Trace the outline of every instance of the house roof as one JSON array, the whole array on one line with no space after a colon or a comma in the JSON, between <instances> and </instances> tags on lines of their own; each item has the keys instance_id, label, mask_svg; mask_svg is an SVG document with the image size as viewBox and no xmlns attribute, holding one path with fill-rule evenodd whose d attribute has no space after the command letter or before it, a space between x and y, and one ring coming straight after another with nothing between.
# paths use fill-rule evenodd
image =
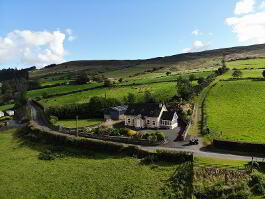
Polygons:
<instances>
[{"instance_id":1,"label":"house roof","mask_svg":"<svg viewBox=\"0 0 265 199\"><path fill-rule=\"evenodd\" d=\"M160 113L162 108L163 107L158 104L152 103L145 103L141 104L133 104L129 105L127 111L126 109L125 115L138 115L150 117L158 117Z\"/></svg>"},{"instance_id":2,"label":"house roof","mask_svg":"<svg viewBox=\"0 0 265 199\"><path fill-rule=\"evenodd\" d=\"M128 107L128 105L124 105L120 106L112 107L110 109L121 112L122 111L126 111Z\"/></svg>"},{"instance_id":3,"label":"house roof","mask_svg":"<svg viewBox=\"0 0 265 199\"><path fill-rule=\"evenodd\" d=\"M167 111L165 111L162 113L161 120L168 120L172 121L174 116L175 112Z\"/></svg>"},{"instance_id":4,"label":"house roof","mask_svg":"<svg viewBox=\"0 0 265 199\"><path fill-rule=\"evenodd\" d=\"M128 107L128 105L123 105L121 106L111 107L104 110L105 115L106 114L109 114L111 110L112 111L118 111L119 112L126 111Z\"/></svg>"}]
</instances>

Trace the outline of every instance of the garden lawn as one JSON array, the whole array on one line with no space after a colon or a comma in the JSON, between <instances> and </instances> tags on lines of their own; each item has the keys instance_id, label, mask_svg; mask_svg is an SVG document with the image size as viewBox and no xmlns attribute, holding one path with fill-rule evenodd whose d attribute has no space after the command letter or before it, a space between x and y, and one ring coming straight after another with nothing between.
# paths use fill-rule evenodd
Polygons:
<instances>
[{"instance_id":1,"label":"garden lawn","mask_svg":"<svg viewBox=\"0 0 265 199\"><path fill-rule=\"evenodd\" d=\"M265 100L265 81L243 80L238 80L236 81L221 81L217 83L217 85L210 90L207 98L207 102L206 109L208 116L208 122L209 128L217 132L212 135L214 136L219 136L220 132L222 132L222 138L227 139L240 141L259 142L265 142L265 110L264 106Z\"/></svg>"},{"instance_id":2,"label":"garden lawn","mask_svg":"<svg viewBox=\"0 0 265 199\"><path fill-rule=\"evenodd\" d=\"M91 152L87 155L83 155L73 150L68 149L68 152L60 152L61 157L50 161L38 159L39 153L50 147L39 144L26 144L14 136L14 130L0 131L0 198L9 199L34 199L38 198L53 199L84 199L88 198L90 199L135 198L139 199L156 198L165 198L161 193L163 188L178 166L170 164L155 164L145 165L138 159L127 157L123 157L120 155L109 155Z\"/></svg>"},{"instance_id":3,"label":"garden lawn","mask_svg":"<svg viewBox=\"0 0 265 199\"><path fill-rule=\"evenodd\" d=\"M99 96L104 97L111 98L115 98L121 100L126 96L128 96L128 93L132 93L136 95L137 96L137 100L142 100L144 95L145 91L149 91L154 94L157 100L164 100L168 99L173 96L176 95L176 83L174 82L166 82L162 83L157 83L145 85L124 87L100 88L96 89L68 95L41 100L41 103L46 106L55 106L67 104L78 103L88 103L90 98L94 96Z\"/></svg>"},{"instance_id":4,"label":"garden lawn","mask_svg":"<svg viewBox=\"0 0 265 199\"><path fill-rule=\"evenodd\" d=\"M96 125L101 123L102 121L103 123L103 120L95 119L79 119L78 122L78 127L83 127ZM58 120L60 121L56 122L56 125L60 125L67 128L76 128L76 120Z\"/></svg>"}]
</instances>

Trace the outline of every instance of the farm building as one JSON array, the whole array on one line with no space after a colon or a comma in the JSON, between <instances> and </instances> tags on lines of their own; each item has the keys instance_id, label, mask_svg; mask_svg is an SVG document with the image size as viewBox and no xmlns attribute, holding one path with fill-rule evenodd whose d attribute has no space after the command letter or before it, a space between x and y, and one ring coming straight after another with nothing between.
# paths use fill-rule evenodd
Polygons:
<instances>
[{"instance_id":1,"label":"farm building","mask_svg":"<svg viewBox=\"0 0 265 199\"><path fill-rule=\"evenodd\" d=\"M4 116L4 112L0 111L0 117L3 117Z\"/></svg>"},{"instance_id":2,"label":"farm building","mask_svg":"<svg viewBox=\"0 0 265 199\"><path fill-rule=\"evenodd\" d=\"M118 106L109 108L105 110L104 117L105 120L124 120L124 114L128 107L127 105L122 105L124 106Z\"/></svg>"},{"instance_id":3,"label":"farm building","mask_svg":"<svg viewBox=\"0 0 265 199\"><path fill-rule=\"evenodd\" d=\"M7 110L6 113L8 116L14 116L14 111L12 110Z\"/></svg>"},{"instance_id":4,"label":"farm building","mask_svg":"<svg viewBox=\"0 0 265 199\"><path fill-rule=\"evenodd\" d=\"M137 128L164 128L173 129L177 127L178 125L178 117L176 113L177 112L172 112L168 111L165 105L161 104L150 103L146 103L144 104L137 104L129 105L129 106L124 115L125 122L125 126L129 126Z\"/></svg>"}]
</instances>

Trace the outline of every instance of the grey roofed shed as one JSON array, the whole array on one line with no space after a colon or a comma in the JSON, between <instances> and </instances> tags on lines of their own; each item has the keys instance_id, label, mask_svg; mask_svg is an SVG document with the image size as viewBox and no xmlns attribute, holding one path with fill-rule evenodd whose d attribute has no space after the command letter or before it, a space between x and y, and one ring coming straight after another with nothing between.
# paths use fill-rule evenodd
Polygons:
<instances>
[{"instance_id":1,"label":"grey roofed shed","mask_svg":"<svg viewBox=\"0 0 265 199\"><path fill-rule=\"evenodd\" d=\"M104 119L107 120L109 119L114 120L123 120L124 118L124 114L128 107L127 105L123 105L121 106L111 107L107 109L106 110L104 114Z\"/></svg>"}]
</instances>

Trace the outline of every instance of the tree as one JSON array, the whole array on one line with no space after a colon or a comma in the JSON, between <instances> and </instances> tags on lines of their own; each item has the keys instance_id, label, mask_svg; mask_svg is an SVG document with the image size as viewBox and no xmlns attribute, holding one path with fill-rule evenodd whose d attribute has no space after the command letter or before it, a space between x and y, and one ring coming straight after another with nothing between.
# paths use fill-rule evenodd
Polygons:
<instances>
[{"instance_id":1,"label":"tree","mask_svg":"<svg viewBox=\"0 0 265 199\"><path fill-rule=\"evenodd\" d=\"M89 79L86 73L81 73L83 74L78 75L76 81L76 83L81 85L82 84L86 84L89 80Z\"/></svg>"},{"instance_id":2,"label":"tree","mask_svg":"<svg viewBox=\"0 0 265 199\"><path fill-rule=\"evenodd\" d=\"M265 70L263 70L262 75L265 79Z\"/></svg>"},{"instance_id":3,"label":"tree","mask_svg":"<svg viewBox=\"0 0 265 199\"><path fill-rule=\"evenodd\" d=\"M192 83L187 79L180 77L177 80L177 92L182 99L189 100L192 98L193 94L193 90Z\"/></svg>"},{"instance_id":4,"label":"tree","mask_svg":"<svg viewBox=\"0 0 265 199\"><path fill-rule=\"evenodd\" d=\"M237 78L242 76L242 74L243 76L242 71L238 70L235 70L232 75L234 78Z\"/></svg>"},{"instance_id":5,"label":"tree","mask_svg":"<svg viewBox=\"0 0 265 199\"><path fill-rule=\"evenodd\" d=\"M112 85L112 81L108 79L104 80L104 86L106 87L110 87Z\"/></svg>"},{"instance_id":6,"label":"tree","mask_svg":"<svg viewBox=\"0 0 265 199\"><path fill-rule=\"evenodd\" d=\"M118 82L119 80L120 84L123 80L123 78L119 78Z\"/></svg>"},{"instance_id":7,"label":"tree","mask_svg":"<svg viewBox=\"0 0 265 199\"><path fill-rule=\"evenodd\" d=\"M147 103L154 103L155 102L155 98L154 97L150 91L145 91L144 96L144 102Z\"/></svg>"},{"instance_id":8,"label":"tree","mask_svg":"<svg viewBox=\"0 0 265 199\"><path fill-rule=\"evenodd\" d=\"M128 104L134 104L136 101L136 96L132 93L128 93L128 100L127 98Z\"/></svg>"},{"instance_id":9,"label":"tree","mask_svg":"<svg viewBox=\"0 0 265 199\"><path fill-rule=\"evenodd\" d=\"M197 80L198 84L201 84L205 82L205 79L202 77L201 77Z\"/></svg>"},{"instance_id":10,"label":"tree","mask_svg":"<svg viewBox=\"0 0 265 199\"><path fill-rule=\"evenodd\" d=\"M172 73L168 71L169 72L166 72L167 77L168 76Z\"/></svg>"},{"instance_id":11,"label":"tree","mask_svg":"<svg viewBox=\"0 0 265 199\"><path fill-rule=\"evenodd\" d=\"M197 77L193 74L192 73L189 77L190 82L191 81L194 81L196 78Z\"/></svg>"}]
</instances>

